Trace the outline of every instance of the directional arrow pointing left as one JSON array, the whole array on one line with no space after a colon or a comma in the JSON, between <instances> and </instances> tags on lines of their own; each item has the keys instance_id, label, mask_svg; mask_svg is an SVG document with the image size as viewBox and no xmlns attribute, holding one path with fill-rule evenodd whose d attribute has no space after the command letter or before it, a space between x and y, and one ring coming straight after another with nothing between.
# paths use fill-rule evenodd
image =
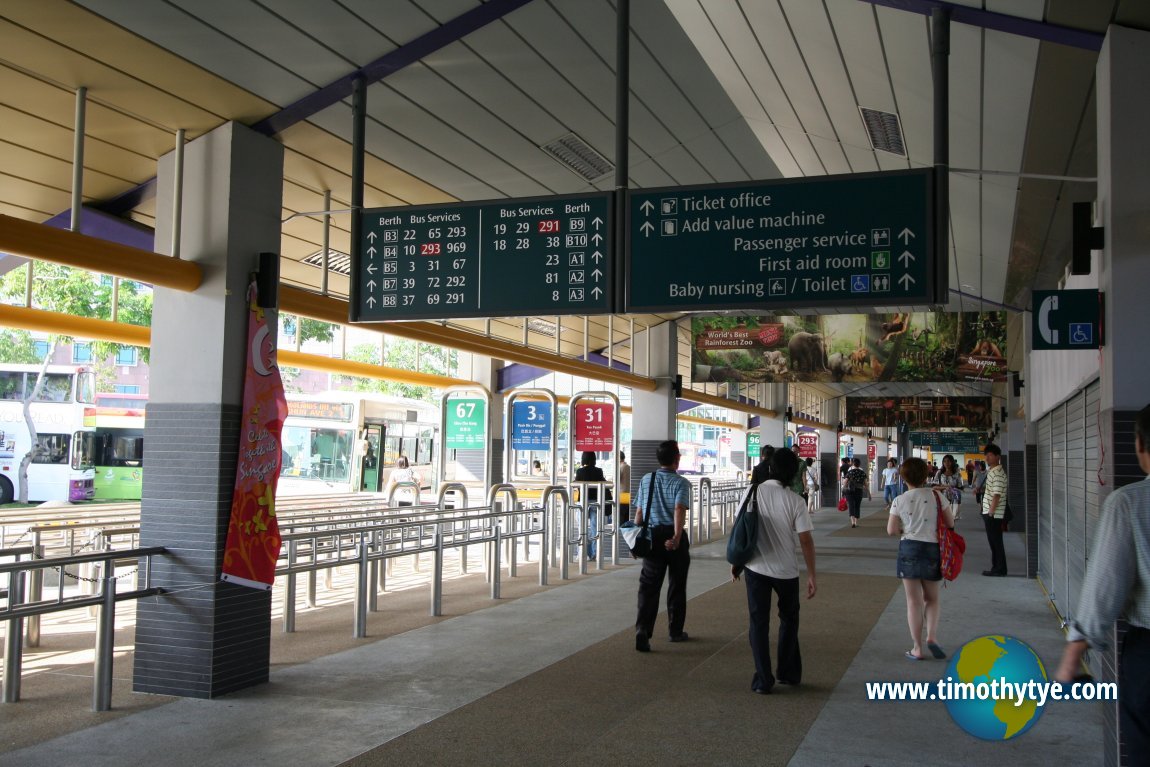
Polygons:
<instances>
[{"instance_id":1,"label":"directional arrow pointing left","mask_svg":"<svg viewBox=\"0 0 1150 767\"><path fill-rule=\"evenodd\" d=\"M374 274L375 271L377 271L377 267L374 264L370 263L366 266L366 271L370 274Z\"/></svg>"}]
</instances>

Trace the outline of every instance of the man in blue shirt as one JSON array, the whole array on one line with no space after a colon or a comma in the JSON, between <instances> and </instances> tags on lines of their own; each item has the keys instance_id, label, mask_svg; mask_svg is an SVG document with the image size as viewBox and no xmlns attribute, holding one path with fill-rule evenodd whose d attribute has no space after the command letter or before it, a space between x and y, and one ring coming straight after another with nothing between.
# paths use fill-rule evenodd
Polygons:
<instances>
[{"instance_id":1,"label":"man in blue shirt","mask_svg":"<svg viewBox=\"0 0 1150 767\"><path fill-rule=\"evenodd\" d=\"M669 440L659 444L655 454L661 469L642 478L633 506L638 525L646 518L652 533L652 553L643 560L638 598L638 612L636 624L636 650L649 653L664 576L670 571L667 602L670 642L682 642L689 638L683 629L686 609L686 584L690 564L689 541L684 528L691 497L690 483L676 472L681 458L676 440Z\"/></svg>"}]
</instances>

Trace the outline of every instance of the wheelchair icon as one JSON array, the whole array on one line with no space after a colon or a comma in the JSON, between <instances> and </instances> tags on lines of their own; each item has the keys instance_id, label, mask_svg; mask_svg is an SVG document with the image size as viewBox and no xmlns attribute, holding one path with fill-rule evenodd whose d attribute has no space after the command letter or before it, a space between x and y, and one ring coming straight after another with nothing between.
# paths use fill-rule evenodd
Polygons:
<instances>
[{"instance_id":1,"label":"wheelchair icon","mask_svg":"<svg viewBox=\"0 0 1150 767\"><path fill-rule=\"evenodd\" d=\"M1071 323L1069 328L1070 332L1070 343L1076 345L1085 345L1092 344L1093 340L1093 326L1089 323Z\"/></svg>"}]
</instances>

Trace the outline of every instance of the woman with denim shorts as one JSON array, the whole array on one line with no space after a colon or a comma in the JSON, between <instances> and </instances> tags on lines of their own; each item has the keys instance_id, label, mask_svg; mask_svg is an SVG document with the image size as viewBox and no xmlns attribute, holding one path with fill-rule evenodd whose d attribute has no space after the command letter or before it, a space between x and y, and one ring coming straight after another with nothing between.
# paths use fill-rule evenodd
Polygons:
<instances>
[{"instance_id":1,"label":"woman with denim shorts","mask_svg":"<svg viewBox=\"0 0 1150 767\"><path fill-rule=\"evenodd\" d=\"M927 478L927 465L921 458L907 458L899 470L909 489L895 499L891 506L887 527L888 535L901 535L897 563L897 575L902 580L907 604L907 619L913 645L904 655L908 660L919 661L929 657L923 650L922 632L925 624L927 652L936 659L944 659L947 655L937 641L937 631L940 615L940 591L941 571L937 528L939 512L947 526L952 527L954 523L948 504L941 503L935 492L923 486Z\"/></svg>"}]
</instances>

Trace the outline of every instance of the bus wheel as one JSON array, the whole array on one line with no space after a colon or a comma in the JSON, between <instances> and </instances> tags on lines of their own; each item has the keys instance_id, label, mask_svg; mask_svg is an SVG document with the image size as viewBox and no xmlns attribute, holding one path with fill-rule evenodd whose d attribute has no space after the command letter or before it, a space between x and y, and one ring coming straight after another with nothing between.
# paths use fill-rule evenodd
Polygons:
<instances>
[{"instance_id":1,"label":"bus wheel","mask_svg":"<svg viewBox=\"0 0 1150 767\"><path fill-rule=\"evenodd\" d=\"M0 504L8 504L13 502L14 498L14 491L13 486L7 478L0 476Z\"/></svg>"}]
</instances>

